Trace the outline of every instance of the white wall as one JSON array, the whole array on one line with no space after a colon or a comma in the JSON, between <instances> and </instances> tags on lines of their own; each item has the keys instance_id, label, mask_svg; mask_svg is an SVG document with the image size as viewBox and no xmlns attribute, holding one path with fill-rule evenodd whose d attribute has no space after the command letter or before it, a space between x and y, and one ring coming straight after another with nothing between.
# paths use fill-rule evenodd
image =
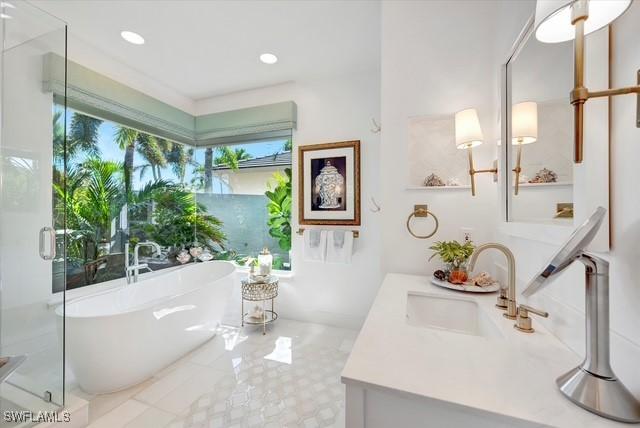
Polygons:
<instances>
[{"instance_id":1,"label":"white wall","mask_svg":"<svg viewBox=\"0 0 640 428\"><path fill-rule=\"evenodd\" d=\"M640 156L640 129L635 127L636 99L633 95L614 97L612 104L611 139L611 252L601 255L610 261L611 348L613 369L636 396L640 395L640 374L637 369L637 363L640 359L640 331L637 327L640 323L640 290L637 266L640 259L640 201L637 190L637 160ZM550 312L550 318L543 321L556 335L579 354L584 356L584 269L580 264L576 264L558 278L552 286L530 299L531 303ZM636 85L637 71L640 67L640 35L637 30L640 19L640 2L636 1L625 14L616 21L612 28L612 87ZM558 248L556 245L500 235L501 240L512 248L518 259L518 285L520 290Z\"/></svg>"},{"instance_id":2,"label":"white wall","mask_svg":"<svg viewBox=\"0 0 640 428\"><path fill-rule=\"evenodd\" d=\"M473 151L477 169L489 168L497 157L496 143L499 138L499 69L511 42L506 42L497 34L504 24L513 29L512 41L528 16L520 10L523 3L460 1L453 6L449 1L412 2L408 0L382 3L382 132L380 178L383 201L383 251L382 261L385 271L424 274L430 274L439 263L435 260L428 263L429 245L436 240L461 239L460 227L472 228L474 241L478 243L491 241L499 215L498 185L493 182L490 174L478 174L477 179L477 197L472 197L469 190L407 190L408 140L407 117L426 115L451 115L460 110L473 107L478 110L485 143ZM432 239L420 240L411 237L404 226L414 204L427 204L440 220L440 229ZM415 228L426 232L432 225L423 220L424 224L415 223ZM489 256L484 256L479 267L488 267Z\"/></svg>"},{"instance_id":3,"label":"white wall","mask_svg":"<svg viewBox=\"0 0 640 428\"><path fill-rule=\"evenodd\" d=\"M348 75L322 80L302 81L217 97L196 102L197 115L289 100L295 101L298 109L298 126L293 135L294 148L301 145L352 140L361 140L361 179L362 227L353 227L360 230L360 238L355 240L355 251L351 265L344 265L306 262L303 257L302 237L294 233L292 251L293 278L281 281L276 310L284 317L343 326L359 327L363 321L381 282L380 257L380 215L369 211L371 196L379 200L378 189L379 135L371 132L371 118L380 118L380 80L377 71L366 74ZM297 230L297 184L294 179L294 230ZM293 156L293 177L297 177L297 157Z\"/></svg>"},{"instance_id":4,"label":"white wall","mask_svg":"<svg viewBox=\"0 0 640 428\"><path fill-rule=\"evenodd\" d=\"M276 182L273 177L276 172L284 174L284 168L267 167L265 168L259 168L243 169L233 172L217 172L217 176L225 182L229 188L224 190L235 194L246 195L264 195L268 186L274 186Z\"/></svg>"}]
</instances>

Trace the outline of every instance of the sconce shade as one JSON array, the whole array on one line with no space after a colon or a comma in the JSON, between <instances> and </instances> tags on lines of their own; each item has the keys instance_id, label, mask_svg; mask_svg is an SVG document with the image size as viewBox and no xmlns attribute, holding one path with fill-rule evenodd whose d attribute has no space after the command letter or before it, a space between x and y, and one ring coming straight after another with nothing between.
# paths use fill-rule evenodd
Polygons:
<instances>
[{"instance_id":1,"label":"sconce shade","mask_svg":"<svg viewBox=\"0 0 640 428\"><path fill-rule=\"evenodd\" d=\"M536 37L540 42L547 43L557 43L575 39L575 34L574 28L571 22L571 6L577 0L537 0L535 18ZM588 0L588 18L585 22L585 35L598 30L609 24L626 11L630 5L632 0Z\"/></svg>"},{"instance_id":2,"label":"sconce shade","mask_svg":"<svg viewBox=\"0 0 640 428\"><path fill-rule=\"evenodd\" d=\"M455 113L455 144L458 149L464 149L477 146L483 143L483 136L479 121L478 115L476 109L471 108Z\"/></svg>"},{"instance_id":3,"label":"sconce shade","mask_svg":"<svg viewBox=\"0 0 640 428\"><path fill-rule=\"evenodd\" d=\"M512 145L519 145L530 144L537 141L538 133L538 125L537 102L528 101L513 105L512 110Z\"/></svg>"}]
</instances>

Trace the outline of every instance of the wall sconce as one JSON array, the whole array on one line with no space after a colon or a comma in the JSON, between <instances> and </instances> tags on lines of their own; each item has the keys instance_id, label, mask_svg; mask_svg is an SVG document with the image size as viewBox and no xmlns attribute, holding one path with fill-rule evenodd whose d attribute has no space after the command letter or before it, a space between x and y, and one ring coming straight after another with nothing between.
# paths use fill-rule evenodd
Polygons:
<instances>
[{"instance_id":1,"label":"wall sconce","mask_svg":"<svg viewBox=\"0 0 640 428\"><path fill-rule=\"evenodd\" d=\"M513 171L515 174L515 195L519 194L519 181L521 170L522 146L536 142L538 134L538 125L537 102L528 101L513 105L512 110L512 145L517 145L517 156L516 165Z\"/></svg>"},{"instance_id":2,"label":"wall sconce","mask_svg":"<svg viewBox=\"0 0 640 428\"><path fill-rule=\"evenodd\" d=\"M633 93L638 94L638 104L636 126L640 128L640 69L638 73L638 85L629 87L591 92L584 85L584 51L585 35L605 27L626 11L631 4L631 0L537 0L535 18L536 38L540 41L546 43L556 43L575 39L574 48L574 88L570 94L571 103L574 107L574 163L581 163L583 159L583 124L584 104L589 98L604 97Z\"/></svg>"},{"instance_id":3,"label":"wall sconce","mask_svg":"<svg viewBox=\"0 0 640 428\"><path fill-rule=\"evenodd\" d=\"M490 169L476 170L474 166L472 151L473 147L483 144L483 136L476 109L466 109L455 114L455 143L457 149L468 149L469 173L471 180L471 186L472 196L475 196L475 174L488 172L497 174L497 168Z\"/></svg>"}]
</instances>

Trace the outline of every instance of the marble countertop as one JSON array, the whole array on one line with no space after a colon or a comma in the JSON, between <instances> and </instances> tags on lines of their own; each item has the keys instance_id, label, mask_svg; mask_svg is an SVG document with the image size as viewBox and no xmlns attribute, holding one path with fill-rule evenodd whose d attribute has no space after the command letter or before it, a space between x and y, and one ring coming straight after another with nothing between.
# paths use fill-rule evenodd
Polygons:
<instances>
[{"instance_id":1,"label":"marble countertop","mask_svg":"<svg viewBox=\"0 0 640 428\"><path fill-rule=\"evenodd\" d=\"M501 311L494 307L496 294L463 293L438 287L430 283L428 277L399 274L387 274L342 373L343 383L369 386L402 392L555 427L620 427L629 425L602 418L575 405L563 396L556 386L555 379L579 364L583 360L551 334L532 315L535 332L531 334L521 333L513 328L514 321L504 318ZM504 338L493 339L410 325L406 321L407 296L409 292L468 297L477 301L479 306L498 327Z\"/></svg>"}]
</instances>

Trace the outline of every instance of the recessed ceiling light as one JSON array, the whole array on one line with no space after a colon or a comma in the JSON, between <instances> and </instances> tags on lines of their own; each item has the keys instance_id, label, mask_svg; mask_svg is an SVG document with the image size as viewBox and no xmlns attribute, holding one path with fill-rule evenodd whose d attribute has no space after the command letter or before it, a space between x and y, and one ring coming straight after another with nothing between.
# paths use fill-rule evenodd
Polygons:
<instances>
[{"instance_id":1,"label":"recessed ceiling light","mask_svg":"<svg viewBox=\"0 0 640 428\"><path fill-rule=\"evenodd\" d=\"M145 42L144 38L139 34L131 31L122 31L121 33L121 37L128 42L133 44L140 45L144 44Z\"/></svg>"},{"instance_id":2,"label":"recessed ceiling light","mask_svg":"<svg viewBox=\"0 0 640 428\"><path fill-rule=\"evenodd\" d=\"M271 53L264 53L260 55L260 61L266 64L270 65L275 64L278 60L277 56Z\"/></svg>"},{"instance_id":3,"label":"recessed ceiling light","mask_svg":"<svg viewBox=\"0 0 640 428\"><path fill-rule=\"evenodd\" d=\"M5 7L8 8L15 9L15 6L12 4L11 3L2 1L1 3L0 1L0 7L5 8Z\"/></svg>"},{"instance_id":4,"label":"recessed ceiling light","mask_svg":"<svg viewBox=\"0 0 640 428\"><path fill-rule=\"evenodd\" d=\"M3 19L12 19L12 16L5 13L0 13L0 18Z\"/></svg>"}]
</instances>

